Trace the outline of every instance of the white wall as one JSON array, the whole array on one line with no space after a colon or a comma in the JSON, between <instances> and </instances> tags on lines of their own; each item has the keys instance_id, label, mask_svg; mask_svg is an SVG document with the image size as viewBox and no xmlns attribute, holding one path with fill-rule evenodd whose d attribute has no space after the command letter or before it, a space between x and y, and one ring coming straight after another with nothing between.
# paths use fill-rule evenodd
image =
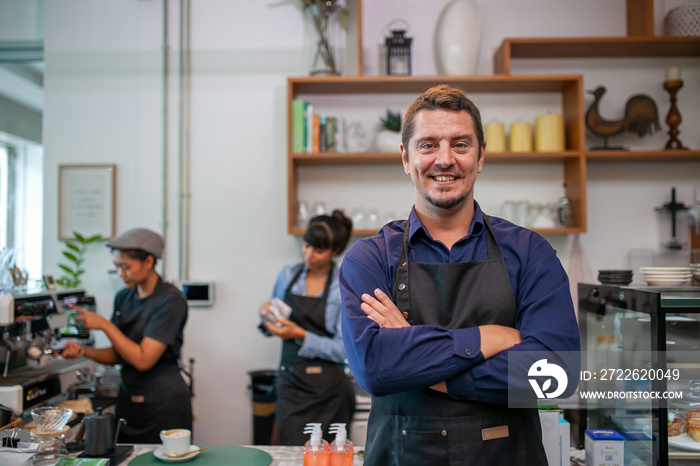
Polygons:
<instances>
[{"instance_id":1,"label":"white wall","mask_svg":"<svg viewBox=\"0 0 700 466\"><path fill-rule=\"evenodd\" d=\"M298 259L299 240L286 235L286 77L305 75L306 38L299 13L290 6L268 7L269 2L194 0L192 5L191 186L191 235L190 278L216 280L217 302L212 308L192 308L185 338L184 356L196 358L195 441L202 444L248 444L251 440L251 414L247 370L276 367L280 343L261 337L255 328L257 307L268 297L279 266ZM117 231L141 225L166 233L165 275L177 279L177 78L170 79L167 225L163 225L161 57L162 3L155 0L53 0L46 3L45 155L44 270L55 273L59 255L56 202L58 164L72 163L113 163L117 165ZM625 266L629 247L655 248L659 240L653 208L667 201L671 186L678 186L680 201L692 203L691 189L700 179L698 163L589 165L588 231L581 239L592 270ZM625 35L624 2L593 1L483 0L485 30L479 74L491 74L491 55L505 36ZM602 82L609 86L609 111L611 118L628 96L641 91L653 95L665 116L667 99L660 87L665 67L681 62L687 86L681 92L680 108L684 116L681 139L691 147L700 147L700 133L690 130L698 125L698 64L690 60L539 61L515 64L515 73L543 73L550 68L560 73L584 73L586 89ZM384 35L386 22L398 15L408 20L416 43L414 59L416 74L434 74L430 51L433 23L446 2L394 1L364 2L365 67L371 75L377 41ZM509 177L518 176L522 167L496 167L489 173L495 184L481 183L476 193L482 204L497 207L502 199L528 197L530 187L508 183ZM113 290L105 271L111 267L107 249L98 246L90 252L86 288L97 297L101 313L110 315ZM177 70L177 2L171 0L170 43L173 70ZM564 263L569 264L573 237L551 237ZM665 140L662 134L646 140L629 139L629 144L657 147ZM560 180L557 170L547 166L544 177Z\"/></svg>"}]
</instances>

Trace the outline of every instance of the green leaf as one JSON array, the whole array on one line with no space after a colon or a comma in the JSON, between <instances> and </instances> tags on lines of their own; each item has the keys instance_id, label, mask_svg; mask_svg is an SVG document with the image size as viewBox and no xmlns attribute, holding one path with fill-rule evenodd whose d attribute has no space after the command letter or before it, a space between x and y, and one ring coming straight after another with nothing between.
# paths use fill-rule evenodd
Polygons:
<instances>
[{"instance_id":1,"label":"green leaf","mask_svg":"<svg viewBox=\"0 0 700 466\"><path fill-rule=\"evenodd\" d=\"M349 15L348 10L344 8L343 7L340 11L340 23L343 30L347 32L349 29L349 25L348 21Z\"/></svg>"},{"instance_id":2,"label":"green leaf","mask_svg":"<svg viewBox=\"0 0 700 466\"><path fill-rule=\"evenodd\" d=\"M63 264L58 264L59 268L60 268L67 273L72 276L74 273L73 269Z\"/></svg>"},{"instance_id":3,"label":"green leaf","mask_svg":"<svg viewBox=\"0 0 700 466\"><path fill-rule=\"evenodd\" d=\"M77 240L81 243L83 243L85 242L85 238L79 233L75 231L74 230L73 234Z\"/></svg>"},{"instance_id":4,"label":"green leaf","mask_svg":"<svg viewBox=\"0 0 700 466\"><path fill-rule=\"evenodd\" d=\"M86 242L88 244L93 243L102 239L102 235L100 234L96 234L87 239Z\"/></svg>"},{"instance_id":5,"label":"green leaf","mask_svg":"<svg viewBox=\"0 0 700 466\"><path fill-rule=\"evenodd\" d=\"M77 256L74 254L68 251L63 251L62 253L64 257L68 258L70 260L75 263L79 260Z\"/></svg>"},{"instance_id":6,"label":"green leaf","mask_svg":"<svg viewBox=\"0 0 700 466\"><path fill-rule=\"evenodd\" d=\"M80 252L80 247L72 243L66 242L66 244L65 244L67 248L72 250L78 253Z\"/></svg>"}]
</instances>

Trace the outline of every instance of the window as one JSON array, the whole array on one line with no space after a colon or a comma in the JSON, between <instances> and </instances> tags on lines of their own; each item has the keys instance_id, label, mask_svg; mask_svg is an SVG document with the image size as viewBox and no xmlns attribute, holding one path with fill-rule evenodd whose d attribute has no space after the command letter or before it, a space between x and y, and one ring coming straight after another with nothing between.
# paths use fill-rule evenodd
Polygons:
<instances>
[{"instance_id":1,"label":"window","mask_svg":"<svg viewBox=\"0 0 700 466\"><path fill-rule=\"evenodd\" d=\"M13 250L12 264L0 264L6 269L5 265L15 265L28 272L31 279L39 279L42 275L43 192L43 150L42 146L15 138L5 137L0 133L0 248Z\"/></svg>"}]
</instances>

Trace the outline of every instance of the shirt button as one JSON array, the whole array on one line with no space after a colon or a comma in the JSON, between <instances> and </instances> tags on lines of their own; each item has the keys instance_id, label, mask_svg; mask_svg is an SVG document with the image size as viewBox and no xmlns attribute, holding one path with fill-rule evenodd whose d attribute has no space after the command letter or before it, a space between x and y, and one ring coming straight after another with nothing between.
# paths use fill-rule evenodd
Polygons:
<instances>
[{"instance_id":1,"label":"shirt button","mask_svg":"<svg viewBox=\"0 0 700 466\"><path fill-rule=\"evenodd\" d=\"M400 283L402 284L399 284L398 289L402 291L406 288L406 285L404 283Z\"/></svg>"},{"instance_id":2,"label":"shirt button","mask_svg":"<svg viewBox=\"0 0 700 466\"><path fill-rule=\"evenodd\" d=\"M472 355L471 354L471 350L469 349L465 349L465 354L468 356Z\"/></svg>"},{"instance_id":3,"label":"shirt button","mask_svg":"<svg viewBox=\"0 0 700 466\"><path fill-rule=\"evenodd\" d=\"M447 432L446 430L442 430L441 435L444 436L442 437L447 436Z\"/></svg>"},{"instance_id":4,"label":"shirt button","mask_svg":"<svg viewBox=\"0 0 700 466\"><path fill-rule=\"evenodd\" d=\"M402 435L405 436L407 435L407 431L406 430L402 430Z\"/></svg>"},{"instance_id":5,"label":"shirt button","mask_svg":"<svg viewBox=\"0 0 700 466\"><path fill-rule=\"evenodd\" d=\"M405 319L408 319L408 315L409 316L408 312L403 312L402 314Z\"/></svg>"}]
</instances>

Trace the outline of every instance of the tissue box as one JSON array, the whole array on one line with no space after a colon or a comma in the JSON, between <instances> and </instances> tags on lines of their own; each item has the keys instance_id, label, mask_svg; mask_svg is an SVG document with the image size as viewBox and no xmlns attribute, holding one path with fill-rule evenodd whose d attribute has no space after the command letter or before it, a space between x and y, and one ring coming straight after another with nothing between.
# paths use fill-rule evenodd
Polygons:
<instances>
[{"instance_id":1,"label":"tissue box","mask_svg":"<svg viewBox=\"0 0 700 466\"><path fill-rule=\"evenodd\" d=\"M604 430L586 429L585 436L586 466L624 466L624 439L620 434L613 430Z\"/></svg>"}]
</instances>

